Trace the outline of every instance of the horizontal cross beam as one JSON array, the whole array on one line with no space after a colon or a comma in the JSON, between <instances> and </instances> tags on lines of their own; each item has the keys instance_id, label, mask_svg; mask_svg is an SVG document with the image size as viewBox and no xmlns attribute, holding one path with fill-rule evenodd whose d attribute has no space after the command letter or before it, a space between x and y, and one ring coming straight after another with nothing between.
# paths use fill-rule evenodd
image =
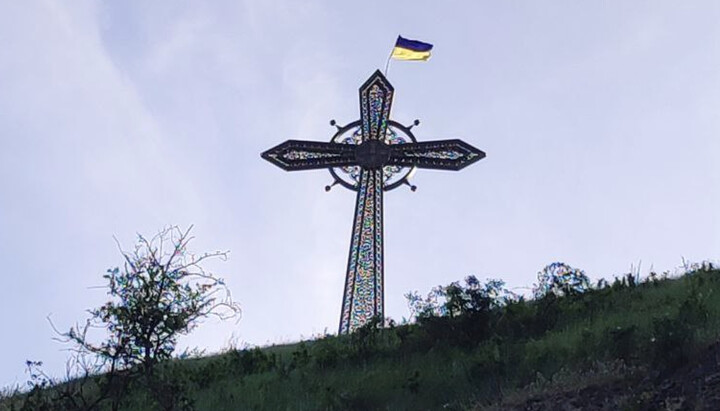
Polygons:
<instances>
[{"instance_id":1,"label":"horizontal cross beam","mask_svg":"<svg viewBox=\"0 0 720 411\"><path fill-rule=\"evenodd\" d=\"M281 168L287 171L318 169L359 165L365 168L374 169L386 166L416 167L426 169L459 170L485 157L484 152L461 140L455 139L389 145L379 140L368 140L359 145L296 140L289 140L263 153L262 157Z\"/></svg>"}]
</instances>

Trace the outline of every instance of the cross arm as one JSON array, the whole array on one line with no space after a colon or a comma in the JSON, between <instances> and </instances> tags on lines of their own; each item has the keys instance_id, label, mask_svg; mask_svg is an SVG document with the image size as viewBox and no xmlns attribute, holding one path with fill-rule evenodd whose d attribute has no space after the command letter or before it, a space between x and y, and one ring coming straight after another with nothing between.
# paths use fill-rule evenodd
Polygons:
<instances>
[{"instance_id":1,"label":"cross arm","mask_svg":"<svg viewBox=\"0 0 720 411\"><path fill-rule=\"evenodd\" d=\"M355 164L355 154L354 147L350 145L326 142L322 142L295 140L288 140L266 151L261 154L262 158L287 171L306 170L348 166Z\"/></svg>"},{"instance_id":2,"label":"cross arm","mask_svg":"<svg viewBox=\"0 0 720 411\"><path fill-rule=\"evenodd\" d=\"M485 157L484 152L461 140L457 139L450 140L442 140L413 143L399 144L390 146L391 151L389 160L387 164L392 165L408 167L414 166L419 168L449 170L459 170Z\"/></svg>"}]
</instances>

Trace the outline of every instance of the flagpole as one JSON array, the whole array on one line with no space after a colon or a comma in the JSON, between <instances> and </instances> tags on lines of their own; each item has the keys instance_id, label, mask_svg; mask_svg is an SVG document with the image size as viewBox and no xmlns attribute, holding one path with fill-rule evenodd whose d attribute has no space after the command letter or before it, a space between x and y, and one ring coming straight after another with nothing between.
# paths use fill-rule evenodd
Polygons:
<instances>
[{"instance_id":1,"label":"flagpole","mask_svg":"<svg viewBox=\"0 0 720 411\"><path fill-rule=\"evenodd\" d=\"M392 50L390 54L388 57L385 68L384 73L385 77L387 77L387 74L389 66L392 56Z\"/></svg>"},{"instance_id":2,"label":"flagpole","mask_svg":"<svg viewBox=\"0 0 720 411\"><path fill-rule=\"evenodd\" d=\"M392 56L393 52L395 48L395 44L391 49L391 51L388 57L385 68L384 72L384 76L387 77L389 66Z\"/></svg>"}]
</instances>

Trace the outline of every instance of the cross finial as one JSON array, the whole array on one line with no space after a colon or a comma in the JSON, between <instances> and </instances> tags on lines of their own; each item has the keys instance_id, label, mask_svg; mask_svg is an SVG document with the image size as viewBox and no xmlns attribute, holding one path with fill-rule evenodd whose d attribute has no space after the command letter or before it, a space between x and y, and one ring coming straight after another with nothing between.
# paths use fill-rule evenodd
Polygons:
<instances>
[{"instance_id":1,"label":"cross finial","mask_svg":"<svg viewBox=\"0 0 720 411\"><path fill-rule=\"evenodd\" d=\"M387 127L394 94L394 89L382 73L378 70L360 87L360 101L363 141L370 140L380 140L384 138Z\"/></svg>"}]
</instances>

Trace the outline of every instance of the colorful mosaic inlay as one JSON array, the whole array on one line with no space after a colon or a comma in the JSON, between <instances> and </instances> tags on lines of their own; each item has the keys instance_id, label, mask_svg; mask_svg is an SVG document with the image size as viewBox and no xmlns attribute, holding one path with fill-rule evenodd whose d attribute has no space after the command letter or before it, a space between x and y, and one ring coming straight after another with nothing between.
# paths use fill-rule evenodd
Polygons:
<instances>
[{"instance_id":1,"label":"colorful mosaic inlay","mask_svg":"<svg viewBox=\"0 0 720 411\"><path fill-rule=\"evenodd\" d=\"M288 160L299 160L316 159L327 158L340 157L340 153L331 153L313 152L296 150L292 150L284 154L283 157Z\"/></svg>"},{"instance_id":2,"label":"colorful mosaic inlay","mask_svg":"<svg viewBox=\"0 0 720 411\"><path fill-rule=\"evenodd\" d=\"M382 176L380 170L363 170L357 197L356 213L353 228L341 319L340 333L346 333L364 324L375 315L382 316L383 310L382 270L383 266L382 251Z\"/></svg>"},{"instance_id":3,"label":"colorful mosaic inlay","mask_svg":"<svg viewBox=\"0 0 720 411\"><path fill-rule=\"evenodd\" d=\"M443 150L441 151L429 150L424 152L409 152L405 153L405 156L410 157L426 158L435 159L446 159L455 160L464 156L466 154L458 151L450 150Z\"/></svg>"},{"instance_id":4,"label":"colorful mosaic inlay","mask_svg":"<svg viewBox=\"0 0 720 411\"><path fill-rule=\"evenodd\" d=\"M390 84L385 81L383 77L371 77L370 81L361 88L360 93L362 132L364 139L377 139L382 136L387 128L392 101L394 94L394 90Z\"/></svg>"}]
</instances>

